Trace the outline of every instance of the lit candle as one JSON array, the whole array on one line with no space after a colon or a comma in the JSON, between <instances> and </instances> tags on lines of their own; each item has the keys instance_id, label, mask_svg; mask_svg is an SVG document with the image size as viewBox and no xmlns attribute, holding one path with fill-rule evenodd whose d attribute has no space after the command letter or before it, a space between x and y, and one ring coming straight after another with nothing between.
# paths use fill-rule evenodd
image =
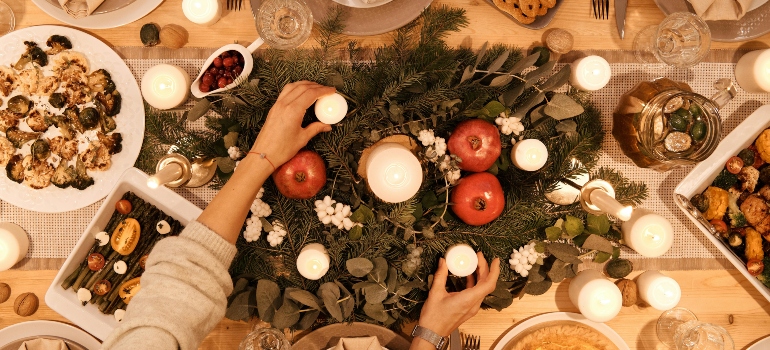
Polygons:
<instances>
[{"instance_id":1,"label":"lit candle","mask_svg":"<svg viewBox=\"0 0 770 350\"><path fill-rule=\"evenodd\" d=\"M318 99L315 105L315 113L319 121L329 125L338 123L344 119L348 110L348 105L344 97L337 93L324 96Z\"/></svg>"},{"instance_id":2,"label":"lit candle","mask_svg":"<svg viewBox=\"0 0 770 350\"><path fill-rule=\"evenodd\" d=\"M598 271L593 269L580 271L570 282L569 287L569 296L572 303L577 306L581 314L590 320L596 322L607 322L614 318L619 312L622 306L622 295L619 289L616 285L606 278Z\"/></svg>"},{"instance_id":3,"label":"lit candle","mask_svg":"<svg viewBox=\"0 0 770 350\"><path fill-rule=\"evenodd\" d=\"M26 233L23 228L15 224L7 222L0 223L0 271L8 270L20 261L25 257L29 246L29 240Z\"/></svg>"},{"instance_id":4,"label":"lit candle","mask_svg":"<svg viewBox=\"0 0 770 350\"><path fill-rule=\"evenodd\" d=\"M414 196L420 188L423 178L422 168L418 159L411 151L404 146L396 143L383 143L375 148L369 155L366 166L367 181L374 194L384 201L391 203L399 203L407 200Z\"/></svg>"},{"instance_id":5,"label":"lit candle","mask_svg":"<svg viewBox=\"0 0 770 350\"><path fill-rule=\"evenodd\" d=\"M162 185L178 180L183 176L183 170L182 166L176 163L169 163L161 169L154 175L150 177L147 181L147 186L153 189L157 188Z\"/></svg>"},{"instance_id":6,"label":"lit candle","mask_svg":"<svg viewBox=\"0 0 770 350\"><path fill-rule=\"evenodd\" d=\"M678 283L673 279L657 271L647 271L637 276L637 282L639 297L655 309L663 311L671 309L677 306L681 298L681 289Z\"/></svg>"},{"instance_id":7,"label":"lit candle","mask_svg":"<svg viewBox=\"0 0 770 350\"><path fill-rule=\"evenodd\" d=\"M329 269L330 262L330 258L324 246L318 243L315 243L304 246L297 258L297 268L300 274L304 277L311 280L317 280L323 277Z\"/></svg>"},{"instance_id":8,"label":"lit candle","mask_svg":"<svg viewBox=\"0 0 770 350\"><path fill-rule=\"evenodd\" d=\"M674 238L674 231L670 222L662 216L643 209L635 209L629 221L624 222L621 226L623 239L623 243L643 256L648 257L658 257L664 254L670 249L673 244Z\"/></svg>"},{"instance_id":9,"label":"lit candle","mask_svg":"<svg viewBox=\"0 0 770 350\"><path fill-rule=\"evenodd\" d=\"M611 69L609 63L603 58L599 56L587 56L573 62L571 66L571 73L570 82L577 89L585 91L593 91L598 90L606 86L610 79L611 75Z\"/></svg>"},{"instance_id":10,"label":"lit candle","mask_svg":"<svg viewBox=\"0 0 770 350\"><path fill-rule=\"evenodd\" d=\"M513 147L511 153L511 159L513 164L518 168L525 171L536 171L542 168L548 160L548 151L545 145L540 141L536 139L528 139L517 142Z\"/></svg>"},{"instance_id":11,"label":"lit candle","mask_svg":"<svg viewBox=\"0 0 770 350\"><path fill-rule=\"evenodd\" d=\"M447 249L445 256L446 262L449 272L458 277L464 277L472 274L476 271L478 264L478 257L473 248L465 244L457 244Z\"/></svg>"},{"instance_id":12,"label":"lit candle","mask_svg":"<svg viewBox=\"0 0 770 350\"><path fill-rule=\"evenodd\" d=\"M595 189L589 194L591 204L599 208L601 211L614 216L623 221L628 221L631 217L634 209L630 206L624 206L612 196L602 189Z\"/></svg>"},{"instance_id":13,"label":"lit candle","mask_svg":"<svg viewBox=\"0 0 770 350\"><path fill-rule=\"evenodd\" d=\"M757 93L770 92L770 49L766 50L759 50L750 52L742 56L736 65L735 74L738 83L746 92Z\"/></svg>"},{"instance_id":14,"label":"lit candle","mask_svg":"<svg viewBox=\"0 0 770 350\"><path fill-rule=\"evenodd\" d=\"M187 101L191 83L189 75L181 68L177 66L166 64L160 64L149 69L144 75L142 79L141 86L142 95L148 104L158 109L164 110L174 108L182 104Z\"/></svg>"},{"instance_id":15,"label":"lit candle","mask_svg":"<svg viewBox=\"0 0 770 350\"><path fill-rule=\"evenodd\" d=\"M216 23L221 18L222 12L222 6L219 0L183 0L182 5L183 12L186 18L192 22L198 24L205 26L210 26Z\"/></svg>"}]
</instances>

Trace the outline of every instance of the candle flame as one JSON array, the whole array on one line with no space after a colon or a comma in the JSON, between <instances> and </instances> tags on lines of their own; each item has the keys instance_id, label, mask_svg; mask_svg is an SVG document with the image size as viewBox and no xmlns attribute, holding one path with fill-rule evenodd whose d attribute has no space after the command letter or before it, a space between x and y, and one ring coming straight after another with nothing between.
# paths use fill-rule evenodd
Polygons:
<instances>
[{"instance_id":1,"label":"candle flame","mask_svg":"<svg viewBox=\"0 0 770 350\"><path fill-rule=\"evenodd\" d=\"M150 177L147 181L147 186L152 189L154 189L158 188L160 184L158 179L154 177Z\"/></svg>"},{"instance_id":2,"label":"candle flame","mask_svg":"<svg viewBox=\"0 0 770 350\"><path fill-rule=\"evenodd\" d=\"M407 177L407 171L403 165L398 163L392 164L386 169L384 176L386 182L390 185L394 187L402 187L408 184Z\"/></svg>"},{"instance_id":3,"label":"candle flame","mask_svg":"<svg viewBox=\"0 0 770 350\"><path fill-rule=\"evenodd\" d=\"M630 220L633 213L634 208L631 206L626 206L618 212L616 216L622 221L626 221Z\"/></svg>"}]
</instances>

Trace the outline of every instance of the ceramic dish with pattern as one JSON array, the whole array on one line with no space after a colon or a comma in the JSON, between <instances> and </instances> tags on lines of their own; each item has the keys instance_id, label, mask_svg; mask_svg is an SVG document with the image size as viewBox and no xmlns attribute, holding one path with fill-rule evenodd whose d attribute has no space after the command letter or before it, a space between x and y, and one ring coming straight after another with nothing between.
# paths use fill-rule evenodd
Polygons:
<instances>
[{"instance_id":1,"label":"ceramic dish with pattern","mask_svg":"<svg viewBox=\"0 0 770 350\"><path fill-rule=\"evenodd\" d=\"M133 3L138 0L104 0L104 2L95 9L92 15L95 15L107 13L119 10ZM46 0L51 4L57 7L62 8L57 0Z\"/></svg>"},{"instance_id":2,"label":"ceramic dish with pattern","mask_svg":"<svg viewBox=\"0 0 770 350\"><path fill-rule=\"evenodd\" d=\"M119 27L133 22L142 18L151 12L161 4L163 0L106 0L105 4L115 2L111 11L104 12L100 12L104 4L97 9L95 13L87 17L76 19L64 12L55 0L30 0L37 6L46 13L57 20L76 27L91 29L106 29ZM119 8L114 8L122 1L125 5ZM131 3L125 4L127 2Z\"/></svg>"},{"instance_id":3,"label":"ceramic dish with pattern","mask_svg":"<svg viewBox=\"0 0 770 350\"><path fill-rule=\"evenodd\" d=\"M297 341L292 346L293 349L311 350L326 350L336 346L340 338L365 337L376 336L382 346L390 350L408 350L411 344L408 340L388 329L377 325L365 323L356 322L351 324L334 324L323 327L304 336Z\"/></svg>"},{"instance_id":4,"label":"ceramic dish with pattern","mask_svg":"<svg viewBox=\"0 0 770 350\"><path fill-rule=\"evenodd\" d=\"M332 0L335 2L342 5L354 8L369 8L381 6L388 3L393 0Z\"/></svg>"},{"instance_id":5,"label":"ceramic dish with pattern","mask_svg":"<svg viewBox=\"0 0 770 350\"><path fill-rule=\"evenodd\" d=\"M748 13L742 18L736 21L729 21L725 20L717 21L706 21L711 31L712 36L712 40L720 42L740 42L754 39L770 32L770 2L767 0L754 0ZM676 12L688 12L695 13L690 3L686 0L655 0L658 7L667 15Z\"/></svg>"},{"instance_id":6,"label":"ceramic dish with pattern","mask_svg":"<svg viewBox=\"0 0 770 350\"><path fill-rule=\"evenodd\" d=\"M571 344L561 344L565 348L596 349L611 350L609 349L629 350L628 346L620 336L611 328L603 323L597 323L589 320L580 314L563 312L553 312L532 317L520 323L509 331L494 345L493 350L506 350L533 349L538 348L537 340L544 339L571 342ZM582 342L579 346L578 341Z\"/></svg>"},{"instance_id":7,"label":"ceramic dish with pattern","mask_svg":"<svg viewBox=\"0 0 770 350\"><path fill-rule=\"evenodd\" d=\"M493 0L486 0L489 4L507 16L513 19L517 23L522 26L529 29L536 30L542 29L548 26L553 19L556 13L564 0L556 0L555 6L547 10L546 14L541 16L537 16L534 22L527 24L523 23L518 20L511 14L496 6Z\"/></svg>"},{"instance_id":8,"label":"ceramic dish with pattern","mask_svg":"<svg viewBox=\"0 0 770 350\"><path fill-rule=\"evenodd\" d=\"M20 345L19 341L28 340L32 338L56 338L64 340L70 347L71 350L83 349L92 350L96 350L101 349L101 343L84 331L68 324L54 321L36 320L38 321L30 321L12 325L0 330L0 350L17 350Z\"/></svg>"},{"instance_id":9,"label":"ceramic dish with pattern","mask_svg":"<svg viewBox=\"0 0 770 350\"><path fill-rule=\"evenodd\" d=\"M143 141L145 121L143 100L135 78L123 60L109 47L89 34L70 28L58 26L37 26L15 31L0 38L0 46L5 48L0 54L0 66L12 66L27 49L24 42L28 40L44 45L49 37L55 34L64 36L70 40L74 51L84 54L90 65L90 72L105 68L110 74L113 82L122 96L122 107L119 113L113 118L117 126L114 132L122 134L122 150L112 156L110 168L105 171L88 172L94 181L93 185L83 190L70 187L63 189L52 185L42 189L34 189L23 184L16 183L4 174L0 177L0 199L27 210L51 213L65 212L78 209L93 204L107 195L125 170L131 168L137 159ZM52 126L42 137L52 138L61 134L58 128ZM3 104L7 105L12 96L3 98Z\"/></svg>"}]
</instances>

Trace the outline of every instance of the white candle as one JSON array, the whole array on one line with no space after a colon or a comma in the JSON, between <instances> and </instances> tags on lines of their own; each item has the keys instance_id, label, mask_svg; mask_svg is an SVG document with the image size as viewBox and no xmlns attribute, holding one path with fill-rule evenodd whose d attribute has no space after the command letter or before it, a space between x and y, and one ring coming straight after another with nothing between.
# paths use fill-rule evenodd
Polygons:
<instances>
[{"instance_id":1,"label":"white candle","mask_svg":"<svg viewBox=\"0 0 770 350\"><path fill-rule=\"evenodd\" d=\"M511 153L511 159L513 164L518 168L525 171L536 171L542 168L546 164L548 157L548 151L545 145L540 141L536 139L528 139L517 142L513 147Z\"/></svg>"},{"instance_id":2,"label":"white candle","mask_svg":"<svg viewBox=\"0 0 770 350\"><path fill-rule=\"evenodd\" d=\"M174 163L170 163L165 166L158 172L147 180L147 186L153 189L157 188L162 185L178 180L182 177L183 171L182 167L178 164Z\"/></svg>"},{"instance_id":3,"label":"white candle","mask_svg":"<svg viewBox=\"0 0 770 350\"><path fill-rule=\"evenodd\" d=\"M166 64L160 64L149 69L144 75L141 82L141 87L142 95L148 104L158 109L164 110L174 108L182 104L187 101L191 83L189 74L181 68L177 66Z\"/></svg>"},{"instance_id":4,"label":"white candle","mask_svg":"<svg viewBox=\"0 0 770 350\"><path fill-rule=\"evenodd\" d=\"M329 270L330 260L329 256L324 246L318 243L305 245L301 251L297 259L297 268L300 274L304 277L311 280L317 280L323 277Z\"/></svg>"},{"instance_id":5,"label":"white candle","mask_svg":"<svg viewBox=\"0 0 770 350\"><path fill-rule=\"evenodd\" d=\"M601 211L614 216L623 221L628 221L631 217L634 209L630 206L625 206L623 205L605 191L601 189L596 189L591 191L590 195L591 204L597 206Z\"/></svg>"},{"instance_id":6,"label":"white candle","mask_svg":"<svg viewBox=\"0 0 770 350\"><path fill-rule=\"evenodd\" d=\"M26 233L23 228L15 224L7 222L0 223L0 271L8 270L20 261L26 256L29 245L29 240Z\"/></svg>"},{"instance_id":7,"label":"white candle","mask_svg":"<svg viewBox=\"0 0 770 350\"><path fill-rule=\"evenodd\" d=\"M671 309L677 306L681 298L681 289L678 283L673 279L657 271L646 271L638 276L637 281L638 291L639 297L655 309L663 311Z\"/></svg>"},{"instance_id":8,"label":"white candle","mask_svg":"<svg viewBox=\"0 0 770 350\"><path fill-rule=\"evenodd\" d=\"M216 23L221 18L223 5L217 0L183 0L182 5L183 12L186 18L192 22L198 24L205 26L210 26Z\"/></svg>"},{"instance_id":9,"label":"white candle","mask_svg":"<svg viewBox=\"0 0 770 350\"><path fill-rule=\"evenodd\" d=\"M658 257L664 254L670 249L673 244L674 238L674 231L670 222L662 216L643 209L635 209L630 219L622 224L621 228L623 239L623 243L640 254L646 257Z\"/></svg>"},{"instance_id":10,"label":"white candle","mask_svg":"<svg viewBox=\"0 0 770 350\"><path fill-rule=\"evenodd\" d=\"M377 146L369 155L366 166L366 173L369 186L374 193L385 202L398 203L408 200L416 194L420 187L423 179L422 168L418 159L411 151L404 146L396 143L384 143Z\"/></svg>"},{"instance_id":11,"label":"white candle","mask_svg":"<svg viewBox=\"0 0 770 350\"><path fill-rule=\"evenodd\" d=\"M750 52L742 56L736 65L735 74L738 83L746 92L757 93L770 92L770 49L765 50L759 50Z\"/></svg>"},{"instance_id":12,"label":"white candle","mask_svg":"<svg viewBox=\"0 0 770 350\"><path fill-rule=\"evenodd\" d=\"M337 93L324 96L318 99L315 105L315 113L319 121L329 125L338 123L344 119L348 110L348 105L344 97Z\"/></svg>"},{"instance_id":13,"label":"white candle","mask_svg":"<svg viewBox=\"0 0 770 350\"><path fill-rule=\"evenodd\" d=\"M469 245L463 244L457 244L447 249L445 256L446 262L449 272L458 277L464 277L472 274L476 271L478 264L478 257L476 252Z\"/></svg>"},{"instance_id":14,"label":"white candle","mask_svg":"<svg viewBox=\"0 0 770 350\"><path fill-rule=\"evenodd\" d=\"M571 71L570 83L577 89L585 91L593 91L598 90L606 86L610 79L611 75L611 69L609 63L603 58L599 56L588 56L572 62Z\"/></svg>"},{"instance_id":15,"label":"white candle","mask_svg":"<svg viewBox=\"0 0 770 350\"><path fill-rule=\"evenodd\" d=\"M582 271L574 278L570 281L569 288L569 296L572 303L577 306L581 314L590 320L596 322L607 322L614 318L619 312L622 306L622 295L619 289L616 285L606 278L598 271L593 269Z\"/></svg>"}]
</instances>

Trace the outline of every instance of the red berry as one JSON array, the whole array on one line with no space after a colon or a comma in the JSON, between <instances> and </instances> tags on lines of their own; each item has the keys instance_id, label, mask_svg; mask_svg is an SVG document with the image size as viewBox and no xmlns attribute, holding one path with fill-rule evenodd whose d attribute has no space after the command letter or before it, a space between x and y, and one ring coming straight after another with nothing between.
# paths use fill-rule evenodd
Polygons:
<instances>
[{"instance_id":1,"label":"red berry","mask_svg":"<svg viewBox=\"0 0 770 350\"><path fill-rule=\"evenodd\" d=\"M200 91L205 93L210 91L210 86L208 85L206 85L201 82L199 89Z\"/></svg>"},{"instance_id":2,"label":"red berry","mask_svg":"<svg viewBox=\"0 0 770 350\"><path fill-rule=\"evenodd\" d=\"M233 83L234 81L234 79L230 77L231 78L227 78L227 83L228 85Z\"/></svg>"},{"instance_id":3,"label":"red berry","mask_svg":"<svg viewBox=\"0 0 770 350\"><path fill-rule=\"evenodd\" d=\"M214 81L214 76L208 73L205 73L202 79L203 84L207 85L211 85Z\"/></svg>"},{"instance_id":4,"label":"red berry","mask_svg":"<svg viewBox=\"0 0 770 350\"><path fill-rule=\"evenodd\" d=\"M233 71L234 71L237 76L241 74L243 71L243 67L239 66L236 66Z\"/></svg>"},{"instance_id":5,"label":"red berry","mask_svg":"<svg viewBox=\"0 0 770 350\"><path fill-rule=\"evenodd\" d=\"M216 74L218 71L217 67L216 67L212 65L208 70L208 73L212 74Z\"/></svg>"},{"instance_id":6,"label":"red berry","mask_svg":"<svg viewBox=\"0 0 770 350\"><path fill-rule=\"evenodd\" d=\"M219 76L220 75L223 75L225 73L225 69L224 68L220 68L218 71Z\"/></svg>"},{"instance_id":7,"label":"red berry","mask_svg":"<svg viewBox=\"0 0 770 350\"><path fill-rule=\"evenodd\" d=\"M231 57L231 55L230 51L225 51L227 52L224 52L219 56L224 59L225 58Z\"/></svg>"},{"instance_id":8,"label":"red berry","mask_svg":"<svg viewBox=\"0 0 770 350\"><path fill-rule=\"evenodd\" d=\"M215 57L213 61L213 65L219 68L220 67L222 67L223 63L223 59L219 57Z\"/></svg>"},{"instance_id":9,"label":"red berry","mask_svg":"<svg viewBox=\"0 0 770 350\"><path fill-rule=\"evenodd\" d=\"M229 57L222 60L222 64L226 67L232 67L235 63L233 58L231 57Z\"/></svg>"},{"instance_id":10,"label":"red berry","mask_svg":"<svg viewBox=\"0 0 770 350\"><path fill-rule=\"evenodd\" d=\"M227 78L221 77L218 81L218 87L220 88L224 88L228 85Z\"/></svg>"}]
</instances>

